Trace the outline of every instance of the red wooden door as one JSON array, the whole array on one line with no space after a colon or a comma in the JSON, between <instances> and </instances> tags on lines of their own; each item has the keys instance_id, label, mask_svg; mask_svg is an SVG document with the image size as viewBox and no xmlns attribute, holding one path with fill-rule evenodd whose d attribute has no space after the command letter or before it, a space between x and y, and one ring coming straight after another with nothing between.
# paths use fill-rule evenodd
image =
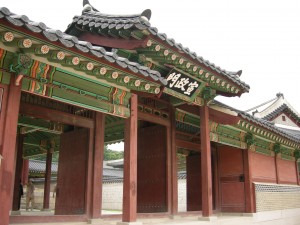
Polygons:
<instances>
[{"instance_id":1,"label":"red wooden door","mask_svg":"<svg viewBox=\"0 0 300 225\"><path fill-rule=\"evenodd\" d=\"M243 154L243 150L235 148L228 146L222 146L218 147L219 159L219 170L220 190L220 194L221 212L245 212L245 194L244 173Z\"/></svg>"},{"instance_id":2,"label":"red wooden door","mask_svg":"<svg viewBox=\"0 0 300 225\"><path fill-rule=\"evenodd\" d=\"M162 126L157 125L155 126L139 129L138 136L138 143L137 186L137 211L146 213L155 212L167 212L167 199L166 166L166 129Z\"/></svg>"},{"instance_id":3,"label":"red wooden door","mask_svg":"<svg viewBox=\"0 0 300 225\"><path fill-rule=\"evenodd\" d=\"M55 215L69 215L84 214L86 210L85 204L86 186L86 177L87 157L87 153L89 145L89 131L85 129L78 130L62 134L61 137L61 143L59 155L58 173L57 184L57 189L55 209Z\"/></svg>"},{"instance_id":4,"label":"red wooden door","mask_svg":"<svg viewBox=\"0 0 300 225\"><path fill-rule=\"evenodd\" d=\"M199 154L194 154L196 155L191 155L186 158L186 163L187 187L187 211L198 211L202 210L202 188L201 167L201 155Z\"/></svg>"}]
</instances>

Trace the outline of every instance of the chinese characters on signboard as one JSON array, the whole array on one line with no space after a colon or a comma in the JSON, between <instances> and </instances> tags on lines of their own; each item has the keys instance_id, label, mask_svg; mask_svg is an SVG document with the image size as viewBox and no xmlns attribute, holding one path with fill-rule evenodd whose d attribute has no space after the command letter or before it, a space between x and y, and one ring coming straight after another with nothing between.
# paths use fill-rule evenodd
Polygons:
<instances>
[{"instance_id":1,"label":"chinese characters on signboard","mask_svg":"<svg viewBox=\"0 0 300 225\"><path fill-rule=\"evenodd\" d=\"M190 97L192 96L200 85L200 82L199 82L192 78L173 69L167 77L167 87L175 91Z\"/></svg>"}]
</instances>

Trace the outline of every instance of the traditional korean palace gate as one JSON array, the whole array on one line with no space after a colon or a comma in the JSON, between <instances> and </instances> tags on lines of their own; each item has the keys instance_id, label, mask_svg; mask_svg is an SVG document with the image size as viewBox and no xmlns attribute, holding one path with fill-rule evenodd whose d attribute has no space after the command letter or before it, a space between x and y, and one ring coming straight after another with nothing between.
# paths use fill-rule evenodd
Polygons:
<instances>
[{"instance_id":1,"label":"traditional korean palace gate","mask_svg":"<svg viewBox=\"0 0 300 225\"><path fill-rule=\"evenodd\" d=\"M122 222L136 222L137 213L164 213L170 215L178 215L177 190L177 162L176 155L178 151L185 154L187 163L187 211L198 211L204 217L210 217L214 212L255 212L254 181L263 181L290 184L299 184L297 161L299 157L299 140L278 130L273 126L212 100L216 95L237 96L249 91L249 86L239 79L241 72L228 72L203 59L166 36L150 25L151 10L146 10L141 15L123 16L109 16L93 10L85 0L82 16L76 16L65 33L48 28L45 24L33 22L25 16L15 15L5 8L0 8L0 152L1 156L0 177L0 217L3 225L13 222L82 221L101 218L102 173L104 144L124 140L125 144L123 202ZM11 210L16 210L16 192L22 172L23 160L38 154L47 154L47 169L45 183L44 208L49 208L49 197L51 158L54 151L60 151L56 216L41 217L9 216ZM288 174L293 167L293 175L288 177L276 171L270 175L253 168L253 162L258 158L277 169L279 161Z\"/></svg>"}]
</instances>

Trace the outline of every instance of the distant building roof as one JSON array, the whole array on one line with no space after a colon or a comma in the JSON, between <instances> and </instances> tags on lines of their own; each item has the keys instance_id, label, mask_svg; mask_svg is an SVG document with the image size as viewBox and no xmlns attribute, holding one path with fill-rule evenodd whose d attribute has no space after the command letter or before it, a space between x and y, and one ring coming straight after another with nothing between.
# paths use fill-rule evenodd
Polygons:
<instances>
[{"instance_id":1,"label":"distant building roof","mask_svg":"<svg viewBox=\"0 0 300 225\"><path fill-rule=\"evenodd\" d=\"M32 175L32 173L37 174L41 174L41 175L45 173L46 169L46 163L45 161L35 160L29 160L29 171ZM52 175L57 174L58 168L58 163L56 162L52 162L51 167L51 171Z\"/></svg>"},{"instance_id":2,"label":"distant building roof","mask_svg":"<svg viewBox=\"0 0 300 225\"><path fill-rule=\"evenodd\" d=\"M284 97L283 93L278 93L274 99L273 98L271 102L267 102L267 104L263 105L264 104L258 105L260 106L256 108L252 108L253 110L256 109L256 111L253 111L253 115L258 118L261 118L269 121L273 119L277 116L284 112L291 116L300 126L300 115L290 104Z\"/></svg>"}]
</instances>

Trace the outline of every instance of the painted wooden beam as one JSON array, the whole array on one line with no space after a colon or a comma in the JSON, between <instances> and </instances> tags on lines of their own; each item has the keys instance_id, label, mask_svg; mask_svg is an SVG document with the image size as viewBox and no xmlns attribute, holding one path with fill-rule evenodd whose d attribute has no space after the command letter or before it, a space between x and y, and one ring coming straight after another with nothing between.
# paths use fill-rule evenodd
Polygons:
<instances>
[{"instance_id":1,"label":"painted wooden beam","mask_svg":"<svg viewBox=\"0 0 300 225\"><path fill-rule=\"evenodd\" d=\"M212 109L210 107L209 112L209 119L214 122L221 124L230 125L235 125L239 122L240 118L238 116L230 115L226 113Z\"/></svg>"},{"instance_id":2,"label":"painted wooden beam","mask_svg":"<svg viewBox=\"0 0 300 225\"><path fill-rule=\"evenodd\" d=\"M229 115L229 114L219 111L209 108L209 120L220 124L230 125L234 125L237 124L240 119L238 116ZM196 106L184 104L185 105L183 105L176 107L178 108L189 113L196 115L198 115L198 109L197 111L198 106Z\"/></svg>"},{"instance_id":3,"label":"painted wooden beam","mask_svg":"<svg viewBox=\"0 0 300 225\"><path fill-rule=\"evenodd\" d=\"M191 150L199 152L201 151L201 145L196 143L183 140L176 139L175 144L176 142L176 147L178 148L182 148Z\"/></svg>"},{"instance_id":4,"label":"painted wooden beam","mask_svg":"<svg viewBox=\"0 0 300 225\"><path fill-rule=\"evenodd\" d=\"M170 126L170 121L154 115L147 113L139 111L138 114L138 119L141 120L147 121L150 122L157 124L158 124L168 127Z\"/></svg>"},{"instance_id":5,"label":"painted wooden beam","mask_svg":"<svg viewBox=\"0 0 300 225\"><path fill-rule=\"evenodd\" d=\"M21 103L20 108L20 113L26 115L49 120L67 124L76 126L81 127L89 128L93 128L94 126L93 120L86 118L66 113L55 110L48 109L43 107L26 103Z\"/></svg>"}]
</instances>

